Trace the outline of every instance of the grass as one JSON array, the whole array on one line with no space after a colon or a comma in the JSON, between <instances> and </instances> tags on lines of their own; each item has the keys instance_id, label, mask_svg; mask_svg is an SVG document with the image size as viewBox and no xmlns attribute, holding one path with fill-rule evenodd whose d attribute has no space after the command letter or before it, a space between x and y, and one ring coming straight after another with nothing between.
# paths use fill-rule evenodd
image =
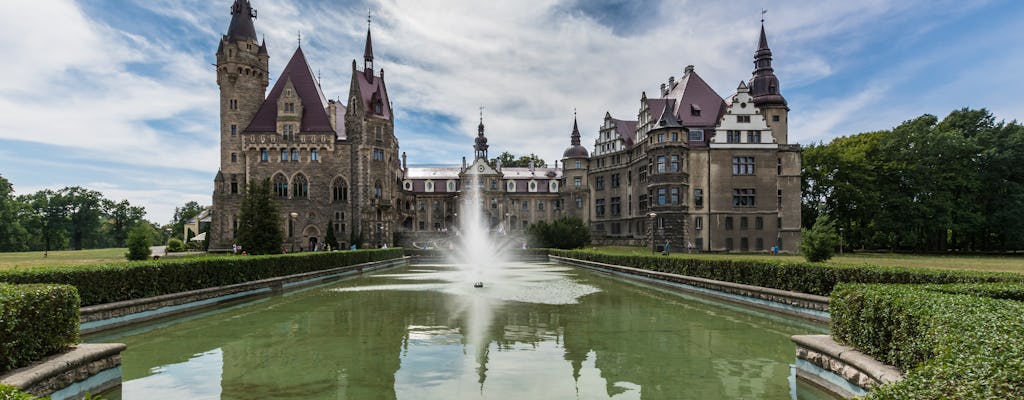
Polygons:
<instances>
[{"instance_id":1,"label":"grass","mask_svg":"<svg viewBox=\"0 0 1024 400\"><path fill-rule=\"evenodd\" d=\"M126 258L127 248L107 248L100 249L50 251L46 257L42 251L28 252L0 252L0 270L5 270L46 266L85 265L125 262ZM182 255L174 257L187 257L206 256L204 252L199 255Z\"/></svg>"},{"instance_id":2,"label":"grass","mask_svg":"<svg viewBox=\"0 0 1024 400\"><path fill-rule=\"evenodd\" d=\"M858 253L847 253L841 256L837 255L825 263L839 265L861 265L865 264L883 266L896 266L918 268L945 269L1000 272L1024 273L1024 257L1018 256L972 255L931 255L857 252ZM798 255L784 254L773 256L766 253L718 254L688 254L684 253L672 253L670 257L684 257L712 259L721 258L757 260L780 259L784 261L803 262L804 258ZM630 255L651 254L650 248L619 246L600 246L595 249L601 252L611 254Z\"/></svg>"}]
</instances>

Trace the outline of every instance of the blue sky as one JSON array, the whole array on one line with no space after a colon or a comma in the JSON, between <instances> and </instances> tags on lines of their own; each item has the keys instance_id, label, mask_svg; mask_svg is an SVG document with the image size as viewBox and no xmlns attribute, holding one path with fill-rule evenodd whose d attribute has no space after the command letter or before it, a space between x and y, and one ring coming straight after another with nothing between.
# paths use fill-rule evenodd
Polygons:
<instances>
[{"instance_id":1,"label":"blue sky","mask_svg":"<svg viewBox=\"0 0 1024 400\"><path fill-rule=\"evenodd\" d=\"M251 0L258 13L256 31L268 41L272 77L276 77L297 46L297 32L302 31L303 49L329 98L346 98L353 60L362 57L367 11L372 9L375 65L383 68L396 112L396 133L412 164L456 164L470 152L481 104L492 152L537 153L551 163L567 147L575 107L585 144L591 145L606 110L618 118L635 119L641 92L656 93L660 84L690 65L722 96L729 96L740 81L750 78L762 7L768 9L766 27L783 93L790 104L790 141L806 144L865 131L886 129L924 113L943 116L957 107L988 107L1000 120L1024 119L1019 71L1024 64L1020 19L1024 18L1024 1L994 1L706 1L548 0L533 1L407 0L357 1ZM174 207L191 200L209 205L217 161L218 96L212 64L219 37L228 28L230 0L49 0L0 4L0 105L0 174L14 184L17 195L78 184L147 208L149 220L168 223Z\"/></svg>"}]
</instances>

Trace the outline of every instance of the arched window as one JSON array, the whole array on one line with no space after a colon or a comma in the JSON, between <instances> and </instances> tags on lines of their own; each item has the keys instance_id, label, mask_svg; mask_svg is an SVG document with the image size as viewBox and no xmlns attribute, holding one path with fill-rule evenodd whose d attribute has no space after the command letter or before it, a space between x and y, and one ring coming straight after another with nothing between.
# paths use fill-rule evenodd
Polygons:
<instances>
[{"instance_id":1,"label":"arched window","mask_svg":"<svg viewBox=\"0 0 1024 400\"><path fill-rule=\"evenodd\" d=\"M304 175L298 173L293 180L293 198L304 198L308 197L308 182Z\"/></svg>"},{"instance_id":2,"label":"arched window","mask_svg":"<svg viewBox=\"0 0 1024 400\"><path fill-rule=\"evenodd\" d=\"M374 185L374 198L377 199L381 199L382 197L382 186L380 182L381 181L376 181Z\"/></svg>"},{"instance_id":3,"label":"arched window","mask_svg":"<svg viewBox=\"0 0 1024 400\"><path fill-rule=\"evenodd\" d=\"M335 180L332 186L332 198L334 202L348 202L348 188L346 183L343 178L339 177L335 179Z\"/></svg>"},{"instance_id":4,"label":"arched window","mask_svg":"<svg viewBox=\"0 0 1024 400\"><path fill-rule=\"evenodd\" d=\"M273 189L275 194L280 198L288 198L288 185L287 178L281 174L276 174L273 180Z\"/></svg>"}]
</instances>

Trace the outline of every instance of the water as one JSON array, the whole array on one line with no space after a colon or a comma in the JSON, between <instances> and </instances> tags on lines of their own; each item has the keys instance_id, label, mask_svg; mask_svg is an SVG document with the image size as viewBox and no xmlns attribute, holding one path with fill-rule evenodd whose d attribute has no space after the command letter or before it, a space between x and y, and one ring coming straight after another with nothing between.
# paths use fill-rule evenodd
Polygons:
<instances>
[{"instance_id":1,"label":"water","mask_svg":"<svg viewBox=\"0 0 1024 400\"><path fill-rule=\"evenodd\" d=\"M85 338L90 342L120 342L129 345L123 356L123 385L109 399L253 399L262 398L299 399L791 399L794 395L788 379L795 352L789 335L823 331L794 319L766 315L698 298L630 283L589 271L550 264L513 263L494 270L501 276L479 289L466 284L466 269L449 265L415 265L189 316ZM799 383L795 395L802 399L826 398Z\"/></svg>"}]
</instances>

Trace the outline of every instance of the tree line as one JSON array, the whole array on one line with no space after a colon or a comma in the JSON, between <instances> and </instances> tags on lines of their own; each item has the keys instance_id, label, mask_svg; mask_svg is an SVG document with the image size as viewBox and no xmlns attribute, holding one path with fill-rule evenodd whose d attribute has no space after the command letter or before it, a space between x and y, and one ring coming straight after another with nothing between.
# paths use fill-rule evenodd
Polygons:
<instances>
[{"instance_id":1,"label":"tree line","mask_svg":"<svg viewBox=\"0 0 1024 400\"><path fill-rule=\"evenodd\" d=\"M203 208L194 202L187 203L184 207L176 209L175 220L171 224L162 226L146 220L144 207L132 205L126 200L119 201L106 198L100 192L77 186L67 187L57 190L46 189L28 194L16 195L13 185L4 177L0 175L0 252L64 250L69 249L75 250L97 248L126 247L130 230L140 225L144 226L153 243L163 243L166 239L168 230L178 228L171 232L180 238L183 225L187 219L195 216Z\"/></svg>"},{"instance_id":2,"label":"tree line","mask_svg":"<svg viewBox=\"0 0 1024 400\"><path fill-rule=\"evenodd\" d=\"M1024 248L1024 127L1016 121L997 121L988 110L963 108L952 112L941 121L935 116L927 114L905 122L892 129L858 134L808 146L803 150L802 215L804 228L811 228L819 215L827 215L834 224L845 245L850 248L880 250L930 252L1012 251Z\"/></svg>"}]
</instances>

